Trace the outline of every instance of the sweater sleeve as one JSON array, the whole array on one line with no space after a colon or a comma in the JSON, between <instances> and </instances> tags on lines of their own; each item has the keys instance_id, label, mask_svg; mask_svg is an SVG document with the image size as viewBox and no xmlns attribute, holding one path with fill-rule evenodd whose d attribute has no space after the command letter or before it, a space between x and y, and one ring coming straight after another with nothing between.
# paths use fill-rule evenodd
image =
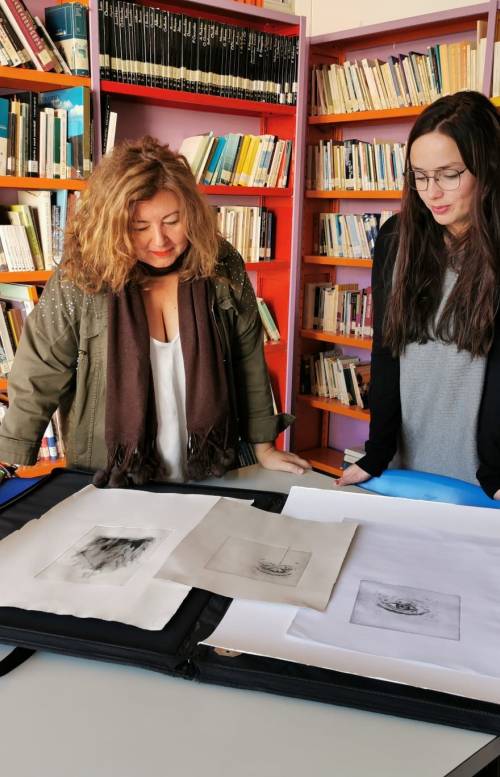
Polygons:
<instances>
[{"instance_id":1,"label":"sweater sleeve","mask_svg":"<svg viewBox=\"0 0 500 777\"><path fill-rule=\"evenodd\" d=\"M396 452L401 421L401 411L399 377L399 359L392 356L390 349L383 345L382 332L386 306L392 283L392 275L397 247L397 216L388 220L381 229L376 242L372 278L372 285L374 316L374 331L371 361L371 378L369 399L371 416L368 440L365 445L366 455L356 463L371 476L379 476L387 467Z\"/></svg>"},{"instance_id":2,"label":"sweater sleeve","mask_svg":"<svg viewBox=\"0 0 500 777\"><path fill-rule=\"evenodd\" d=\"M78 352L78 325L76 312L83 294L71 284L62 280L58 269L49 280L38 304L26 320L9 379L9 406L0 430L0 459L8 462L31 465L35 463L41 440L49 420L62 398L69 389L74 379Z\"/></svg>"},{"instance_id":3,"label":"sweater sleeve","mask_svg":"<svg viewBox=\"0 0 500 777\"><path fill-rule=\"evenodd\" d=\"M496 491L500 489L500 335L500 315L497 313L494 341L488 357L488 361L478 423L478 452L480 464L476 475L481 486L488 496L493 497Z\"/></svg>"}]
</instances>

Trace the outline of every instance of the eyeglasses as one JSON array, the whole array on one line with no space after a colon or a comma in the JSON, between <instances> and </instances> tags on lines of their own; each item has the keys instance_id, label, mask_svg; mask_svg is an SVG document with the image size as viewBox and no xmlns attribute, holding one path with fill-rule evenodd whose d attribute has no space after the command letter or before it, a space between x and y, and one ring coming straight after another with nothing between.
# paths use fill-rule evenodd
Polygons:
<instances>
[{"instance_id":1,"label":"eyeglasses","mask_svg":"<svg viewBox=\"0 0 500 777\"><path fill-rule=\"evenodd\" d=\"M429 182L432 178L441 190L446 191L456 190L460 187L461 175L468 169L459 170L446 168L446 169L436 171L432 177L418 171L409 170L406 174L407 181L410 188L419 191L427 191Z\"/></svg>"}]
</instances>

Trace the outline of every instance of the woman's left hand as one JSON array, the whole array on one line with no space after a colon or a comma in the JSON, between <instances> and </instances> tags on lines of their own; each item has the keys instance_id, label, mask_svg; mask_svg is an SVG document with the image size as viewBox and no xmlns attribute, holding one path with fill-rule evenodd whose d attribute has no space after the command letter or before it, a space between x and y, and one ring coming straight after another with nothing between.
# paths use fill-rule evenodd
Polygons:
<instances>
[{"instance_id":1,"label":"woman's left hand","mask_svg":"<svg viewBox=\"0 0 500 777\"><path fill-rule=\"evenodd\" d=\"M259 463L266 469L272 470L289 472L295 474L302 474L306 471L311 469L311 464L306 460L291 452L279 451L270 443L260 443L254 445L256 456Z\"/></svg>"},{"instance_id":2,"label":"woman's left hand","mask_svg":"<svg viewBox=\"0 0 500 777\"><path fill-rule=\"evenodd\" d=\"M500 500L500 489L496 491L493 497L494 500Z\"/></svg>"}]
</instances>

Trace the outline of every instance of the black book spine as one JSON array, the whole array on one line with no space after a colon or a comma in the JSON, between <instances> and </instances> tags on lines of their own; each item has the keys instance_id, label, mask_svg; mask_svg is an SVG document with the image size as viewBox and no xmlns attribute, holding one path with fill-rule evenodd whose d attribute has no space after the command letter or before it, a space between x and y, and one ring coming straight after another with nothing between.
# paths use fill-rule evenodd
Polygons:
<instances>
[{"instance_id":1,"label":"black book spine","mask_svg":"<svg viewBox=\"0 0 500 777\"><path fill-rule=\"evenodd\" d=\"M176 14L176 41L175 45L176 59L176 90L182 90L183 74L183 52L182 48L183 42L183 18L181 14Z\"/></svg>"},{"instance_id":2,"label":"black book spine","mask_svg":"<svg viewBox=\"0 0 500 777\"><path fill-rule=\"evenodd\" d=\"M111 42L111 27L109 10L110 12L110 4L109 0L103 0L103 8L101 20L103 27L103 74L102 78L109 81L111 78L111 52L110 48Z\"/></svg>"},{"instance_id":3,"label":"black book spine","mask_svg":"<svg viewBox=\"0 0 500 777\"><path fill-rule=\"evenodd\" d=\"M257 34L255 30L250 30L248 38L248 64L247 68L248 76L248 84L250 92L250 99L257 100L256 81L256 56Z\"/></svg>"},{"instance_id":4,"label":"black book spine","mask_svg":"<svg viewBox=\"0 0 500 777\"><path fill-rule=\"evenodd\" d=\"M138 23L138 15L139 9L136 3L130 3L130 12L131 34L132 49L131 53L132 61L132 83L138 85L140 84L140 61L142 41L142 32Z\"/></svg>"},{"instance_id":5,"label":"black book spine","mask_svg":"<svg viewBox=\"0 0 500 777\"><path fill-rule=\"evenodd\" d=\"M229 26L228 29L228 96L234 98L236 97L236 73L235 69L236 53L236 28L233 26Z\"/></svg>"},{"instance_id":6,"label":"black book spine","mask_svg":"<svg viewBox=\"0 0 500 777\"><path fill-rule=\"evenodd\" d=\"M281 49L282 36L277 35L273 35L271 63L271 72L270 76L272 91L271 102L278 103L279 101L280 84L279 79L279 60Z\"/></svg>"},{"instance_id":7,"label":"black book spine","mask_svg":"<svg viewBox=\"0 0 500 777\"><path fill-rule=\"evenodd\" d=\"M191 19L190 55L190 67L191 89L192 92L198 92L199 74L199 64L198 41L198 30L199 20L196 18Z\"/></svg>"},{"instance_id":8,"label":"black book spine","mask_svg":"<svg viewBox=\"0 0 500 777\"><path fill-rule=\"evenodd\" d=\"M16 171L16 145L17 123L16 115L9 109L8 128L7 157L7 175L15 175Z\"/></svg>"},{"instance_id":9,"label":"black book spine","mask_svg":"<svg viewBox=\"0 0 500 777\"><path fill-rule=\"evenodd\" d=\"M160 89L163 86L162 73L162 67L163 47L161 21L161 9L156 8L152 9L153 13L154 39L154 72L153 85Z\"/></svg>"},{"instance_id":10,"label":"black book spine","mask_svg":"<svg viewBox=\"0 0 500 777\"><path fill-rule=\"evenodd\" d=\"M37 92L28 92L28 130L27 137L28 141L27 156L27 176L31 177L35 177L39 175L38 166L38 113L39 101Z\"/></svg>"},{"instance_id":11,"label":"black book spine","mask_svg":"<svg viewBox=\"0 0 500 777\"><path fill-rule=\"evenodd\" d=\"M298 69L299 47L300 42L298 36L291 39L293 45L292 64L292 89L291 104L296 105L297 101L298 81Z\"/></svg>"},{"instance_id":12,"label":"black book spine","mask_svg":"<svg viewBox=\"0 0 500 777\"><path fill-rule=\"evenodd\" d=\"M135 40L133 18L133 4L127 0L125 7L125 15L127 39L127 54L128 76L128 82L132 84L137 83L136 77L135 52Z\"/></svg>"},{"instance_id":13,"label":"black book spine","mask_svg":"<svg viewBox=\"0 0 500 777\"><path fill-rule=\"evenodd\" d=\"M197 60L197 92L201 94L205 94L206 85L207 81L206 62L207 34L207 20L199 18L198 23Z\"/></svg>"},{"instance_id":14,"label":"black book spine","mask_svg":"<svg viewBox=\"0 0 500 777\"><path fill-rule=\"evenodd\" d=\"M149 51L149 85L155 88L156 84L156 41L155 18L155 9L151 7L147 9L149 12L149 36L150 40Z\"/></svg>"},{"instance_id":15,"label":"black book spine","mask_svg":"<svg viewBox=\"0 0 500 777\"><path fill-rule=\"evenodd\" d=\"M106 64L105 38L104 15L104 0L98 0L98 10L99 54L99 71L100 79L102 80L106 78Z\"/></svg>"},{"instance_id":16,"label":"black book spine","mask_svg":"<svg viewBox=\"0 0 500 777\"><path fill-rule=\"evenodd\" d=\"M126 84L128 76L126 56L127 58L126 45L126 38L124 14L124 0L118 0L117 4L118 8L118 25L119 47L120 75L120 81Z\"/></svg>"},{"instance_id":17,"label":"black book spine","mask_svg":"<svg viewBox=\"0 0 500 777\"><path fill-rule=\"evenodd\" d=\"M238 88L238 95L240 99L246 99L246 56L248 36L248 30L245 28L239 28L237 47L238 48L237 55Z\"/></svg>"},{"instance_id":18,"label":"black book spine","mask_svg":"<svg viewBox=\"0 0 500 777\"><path fill-rule=\"evenodd\" d=\"M144 26L144 7L134 3L134 24L136 33L137 51L138 85L142 86L146 86L146 78L145 49Z\"/></svg>"},{"instance_id":19,"label":"black book spine","mask_svg":"<svg viewBox=\"0 0 500 777\"><path fill-rule=\"evenodd\" d=\"M113 0L113 25L114 39L115 61L115 81L122 81L122 75L121 48L120 37L119 14L119 8L120 0Z\"/></svg>"},{"instance_id":20,"label":"black book spine","mask_svg":"<svg viewBox=\"0 0 500 777\"><path fill-rule=\"evenodd\" d=\"M191 24L191 18L183 14L182 19L182 42L181 49L182 53L181 76L181 91L191 91L190 87L189 76L188 78L190 64L189 60L190 50Z\"/></svg>"},{"instance_id":21,"label":"black book spine","mask_svg":"<svg viewBox=\"0 0 500 777\"><path fill-rule=\"evenodd\" d=\"M101 131L102 151L102 155L104 155L106 149L108 133L109 129L110 113L110 97L107 93L101 97Z\"/></svg>"},{"instance_id":22,"label":"black book spine","mask_svg":"<svg viewBox=\"0 0 500 777\"><path fill-rule=\"evenodd\" d=\"M217 88L219 76L219 25L215 22L209 22L209 42L208 65L209 69L208 88L208 94L213 95L217 94Z\"/></svg>"},{"instance_id":23,"label":"black book spine","mask_svg":"<svg viewBox=\"0 0 500 777\"><path fill-rule=\"evenodd\" d=\"M151 36L150 25L149 8L144 5L142 9L143 17L142 21L143 23L144 58L144 86L151 86Z\"/></svg>"},{"instance_id":24,"label":"black book spine","mask_svg":"<svg viewBox=\"0 0 500 777\"><path fill-rule=\"evenodd\" d=\"M267 33L263 33L263 101L268 102L270 101L270 57L271 49L270 44L271 36Z\"/></svg>"},{"instance_id":25,"label":"black book spine","mask_svg":"<svg viewBox=\"0 0 500 777\"><path fill-rule=\"evenodd\" d=\"M169 83L169 11L161 11L161 27L162 49L161 68L162 88L166 89L170 88Z\"/></svg>"}]
</instances>

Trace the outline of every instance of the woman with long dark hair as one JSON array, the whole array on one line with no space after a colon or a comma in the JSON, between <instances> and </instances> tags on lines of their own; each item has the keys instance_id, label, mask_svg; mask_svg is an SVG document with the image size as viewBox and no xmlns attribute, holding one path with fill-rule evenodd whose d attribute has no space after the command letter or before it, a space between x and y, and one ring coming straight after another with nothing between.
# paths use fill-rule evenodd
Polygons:
<instances>
[{"instance_id":1,"label":"woman with long dark hair","mask_svg":"<svg viewBox=\"0 0 500 777\"><path fill-rule=\"evenodd\" d=\"M498 312L500 273L500 121L496 110L485 96L476 92L460 92L437 100L420 115L408 136L406 173L401 212L384 224L376 244L372 280L374 304L374 332L370 399L371 421L365 456L346 470L337 485L355 484L379 475L389 466L430 472L479 483L490 497L500 499L500 316Z\"/></svg>"}]
</instances>

